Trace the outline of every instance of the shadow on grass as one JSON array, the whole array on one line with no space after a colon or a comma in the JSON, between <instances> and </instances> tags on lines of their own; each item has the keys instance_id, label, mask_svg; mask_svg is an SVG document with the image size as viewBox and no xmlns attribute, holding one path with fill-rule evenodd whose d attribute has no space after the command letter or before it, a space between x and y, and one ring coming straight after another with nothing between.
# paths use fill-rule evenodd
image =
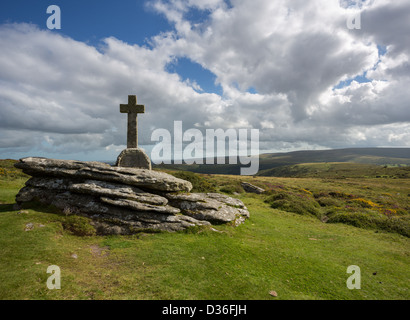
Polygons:
<instances>
[{"instance_id":1,"label":"shadow on grass","mask_svg":"<svg viewBox=\"0 0 410 320\"><path fill-rule=\"evenodd\" d=\"M45 205L40 202L33 200L35 201L26 202L20 205L16 203L6 204L0 204L0 214L5 212L18 211L20 213L19 211L26 211L28 209L35 211L35 213L47 214L51 214L55 217L51 220L54 222L60 222L63 229L67 230L73 234L79 236L92 236L96 235L96 231L94 227L90 223L90 219L81 216L75 215L68 215L66 214L56 207L52 205Z\"/></svg>"},{"instance_id":2,"label":"shadow on grass","mask_svg":"<svg viewBox=\"0 0 410 320\"><path fill-rule=\"evenodd\" d=\"M12 211L24 210L31 209L39 212L46 213L50 213L59 215L63 216L65 215L61 210L56 207L52 205L45 205L37 201L29 201L31 202L26 202L23 204L19 205L16 203L0 203L0 213Z\"/></svg>"},{"instance_id":3,"label":"shadow on grass","mask_svg":"<svg viewBox=\"0 0 410 320\"><path fill-rule=\"evenodd\" d=\"M11 211L15 210L12 208L14 208L14 204L0 204L0 213Z\"/></svg>"}]
</instances>

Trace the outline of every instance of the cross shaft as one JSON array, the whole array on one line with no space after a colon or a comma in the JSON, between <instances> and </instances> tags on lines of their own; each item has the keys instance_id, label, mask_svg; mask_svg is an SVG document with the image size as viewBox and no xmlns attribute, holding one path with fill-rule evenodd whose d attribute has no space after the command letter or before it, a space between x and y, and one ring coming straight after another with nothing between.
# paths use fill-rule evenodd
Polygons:
<instances>
[{"instance_id":1,"label":"cross shaft","mask_svg":"<svg viewBox=\"0 0 410 320\"><path fill-rule=\"evenodd\" d=\"M120 104L120 113L128 113L127 141L127 148L138 148L138 134L137 113L145 113L145 105L137 105L137 99L136 95L128 95L128 104Z\"/></svg>"}]
</instances>

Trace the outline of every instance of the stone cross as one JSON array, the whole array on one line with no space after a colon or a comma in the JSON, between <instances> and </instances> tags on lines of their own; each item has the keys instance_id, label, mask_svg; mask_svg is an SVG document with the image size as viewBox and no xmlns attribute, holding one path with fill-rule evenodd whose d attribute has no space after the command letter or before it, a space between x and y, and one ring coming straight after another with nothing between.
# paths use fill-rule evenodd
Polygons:
<instances>
[{"instance_id":1,"label":"stone cross","mask_svg":"<svg viewBox=\"0 0 410 320\"><path fill-rule=\"evenodd\" d=\"M145 105L137 105L137 99L136 95L128 95L128 104L120 104L120 113L128 113L127 141L127 148L138 148L138 137L137 114L145 112Z\"/></svg>"}]
</instances>

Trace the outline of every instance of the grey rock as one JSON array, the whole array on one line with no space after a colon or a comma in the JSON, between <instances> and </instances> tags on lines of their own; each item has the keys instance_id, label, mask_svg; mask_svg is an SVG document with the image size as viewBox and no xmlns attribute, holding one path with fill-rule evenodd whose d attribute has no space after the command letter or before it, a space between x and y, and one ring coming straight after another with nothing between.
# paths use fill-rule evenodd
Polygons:
<instances>
[{"instance_id":1,"label":"grey rock","mask_svg":"<svg viewBox=\"0 0 410 320\"><path fill-rule=\"evenodd\" d=\"M165 191L190 191L192 188L192 183L172 176L163 172L144 169L129 168L121 167L115 167L99 162L92 162L69 160L61 160L32 157L20 159L15 165L15 167L22 169L24 173L34 176L50 176L77 179L88 179L119 183L156 190Z\"/></svg>"},{"instance_id":2,"label":"grey rock","mask_svg":"<svg viewBox=\"0 0 410 320\"><path fill-rule=\"evenodd\" d=\"M25 231L29 231L34 229L34 224L32 223L27 223L25 226L24 232Z\"/></svg>"},{"instance_id":3,"label":"grey rock","mask_svg":"<svg viewBox=\"0 0 410 320\"><path fill-rule=\"evenodd\" d=\"M260 194L264 193L265 191L264 189L254 185L247 182L241 182L241 185L244 190L249 193L253 193Z\"/></svg>"},{"instance_id":4,"label":"grey rock","mask_svg":"<svg viewBox=\"0 0 410 320\"><path fill-rule=\"evenodd\" d=\"M26 181L26 186L38 187L46 189L57 190L68 190L68 188L71 182L69 180L61 178L53 178L55 179L37 177L33 177Z\"/></svg>"},{"instance_id":5,"label":"grey rock","mask_svg":"<svg viewBox=\"0 0 410 320\"><path fill-rule=\"evenodd\" d=\"M195 226L208 226L212 223L225 223L229 222L237 225L249 218L249 213L242 201L217 193L196 193L180 192L189 190L193 187L189 182L161 172L141 169L114 167L98 162L87 162L38 158L25 158L15 165L32 176L16 196L16 206L20 207L25 202L36 200L48 205L52 205L58 208L66 215L81 215L91 219L91 223L96 229L98 234L131 234L142 230L161 231L178 231Z\"/></svg>"},{"instance_id":6,"label":"grey rock","mask_svg":"<svg viewBox=\"0 0 410 320\"><path fill-rule=\"evenodd\" d=\"M36 189L31 187L26 187L28 186L24 187L23 187L16 196L16 202L19 206L22 203L31 201L37 197L38 197L38 193Z\"/></svg>"},{"instance_id":7,"label":"grey rock","mask_svg":"<svg viewBox=\"0 0 410 320\"><path fill-rule=\"evenodd\" d=\"M139 202L134 200L122 199L113 199L105 197L100 198L102 202L121 207L125 207L138 211L147 211L158 212L166 214L176 214L180 212L180 210L171 206L165 205L167 206L161 206L144 203Z\"/></svg>"},{"instance_id":8,"label":"grey rock","mask_svg":"<svg viewBox=\"0 0 410 320\"><path fill-rule=\"evenodd\" d=\"M144 191L136 187L127 185L95 180L86 180L83 182L74 182L65 178L54 178L50 177L48 178L32 177L26 182L26 186L38 187L46 189L67 191L68 190L77 193L81 193L93 195L97 195L115 198L119 198L130 199L145 203L157 205L166 205L169 201L165 198L155 194Z\"/></svg>"},{"instance_id":9,"label":"grey rock","mask_svg":"<svg viewBox=\"0 0 410 320\"><path fill-rule=\"evenodd\" d=\"M151 193L146 192L136 187L112 183L102 181L92 180L87 180L82 183L75 183L70 185L68 189L73 192L79 193L83 193L95 195L99 195L112 198L120 198L124 199L135 200L139 202L151 204L164 206L168 203L167 199L161 196Z\"/></svg>"},{"instance_id":10,"label":"grey rock","mask_svg":"<svg viewBox=\"0 0 410 320\"><path fill-rule=\"evenodd\" d=\"M122 151L118 157L116 162L116 166L123 167L141 168L151 170L151 162L147 154L142 149L138 148L127 148Z\"/></svg>"},{"instance_id":11,"label":"grey rock","mask_svg":"<svg viewBox=\"0 0 410 320\"><path fill-rule=\"evenodd\" d=\"M206 193L206 195L209 199L210 198L217 200L226 204L230 206L239 208L247 210L246 206L244 204L241 200L227 196L227 195L216 193Z\"/></svg>"},{"instance_id":12,"label":"grey rock","mask_svg":"<svg viewBox=\"0 0 410 320\"><path fill-rule=\"evenodd\" d=\"M195 217L196 219L209 221L219 223L234 222L235 224L243 221L249 217L249 213L243 202L237 199L234 199L228 196L211 193L168 193L164 195L170 200L171 205L180 208L182 213L189 216Z\"/></svg>"},{"instance_id":13,"label":"grey rock","mask_svg":"<svg viewBox=\"0 0 410 320\"><path fill-rule=\"evenodd\" d=\"M19 197L26 199L35 199L43 203L53 205L62 210L70 213L84 216L92 219L92 224L96 227L98 234L131 234L145 229L161 231L179 231L193 226L210 225L209 222L178 214L169 214L179 209L173 208L167 212L153 211L151 206L150 211L139 211L132 209L132 206L119 207L114 203L104 203L99 197L83 194L70 193L70 191L62 192L43 189L32 187L23 187L19 193Z\"/></svg>"},{"instance_id":14,"label":"grey rock","mask_svg":"<svg viewBox=\"0 0 410 320\"><path fill-rule=\"evenodd\" d=\"M183 216L175 216L175 219L172 219L172 221L167 221L160 223L153 223L141 221L128 221L116 222L112 220L107 221L101 220L94 220L90 223L96 228L98 234L108 235L113 234L130 234L135 233L135 231L147 230L154 231L165 231L170 232L181 231L189 227L198 226L206 226L211 224L206 221L199 221L195 219L191 218L192 220L187 219L191 217Z\"/></svg>"}]
</instances>

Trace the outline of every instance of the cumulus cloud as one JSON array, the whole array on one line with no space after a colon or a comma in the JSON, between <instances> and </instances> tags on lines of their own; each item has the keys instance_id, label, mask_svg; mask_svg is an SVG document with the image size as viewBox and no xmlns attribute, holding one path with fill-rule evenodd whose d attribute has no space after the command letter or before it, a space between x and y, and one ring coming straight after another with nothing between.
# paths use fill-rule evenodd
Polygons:
<instances>
[{"instance_id":1,"label":"cumulus cloud","mask_svg":"<svg viewBox=\"0 0 410 320\"><path fill-rule=\"evenodd\" d=\"M146 105L146 114L139 116L140 144L149 145L152 131L157 128L172 129L174 120L182 120L185 128L253 128L260 129L261 151L363 146L409 146L410 115L409 111L410 53L410 5L405 1L335 1L205 0L155 0L148 3L151 9L165 16L174 25L174 30L161 33L150 39L150 47L131 45L113 37L104 38L98 48L29 24L0 25L0 147L2 151L35 149L67 153L109 149L124 146L126 142L126 116L119 113L118 104L126 102L128 94L137 94L138 102ZM215 74L216 84L222 87L223 95L205 92L194 79L185 80L177 74L167 71L168 64L183 56ZM361 29L349 30L345 24L353 9L361 12ZM352 80L359 76L366 78L365 82ZM201 13L193 20L192 12Z\"/></svg>"},{"instance_id":2,"label":"cumulus cloud","mask_svg":"<svg viewBox=\"0 0 410 320\"><path fill-rule=\"evenodd\" d=\"M221 97L211 94L198 95L190 85L181 81L177 75L168 73L163 69L169 58L161 53L137 46L131 46L113 38L106 38L100 52L95 48L48 31L41 30L32 25L22 24L1 26L0 31L0 42L3 49L0 55L1 84L0 89L0 126L1 130L0 147L10 147L10 143L8 131L13 130L15 135L25 137L26 143L40 146L39 141L43 140L46 145L53 146L60 152L71 152L80 150L97 149L110 145L125 145L126 117L119 113L119 104L126 102L128 94L138 93L138 102L147 104L147 114L141 116L140 129L142 136L141 143L149 143L149 130L158 127L172 127L170 120L183 113L187 126L204 119L206 107L221 101Z\"/></svg>"},{"instance_id":3,"label":"cumulus cloud","mask_svg":"<svg viewBox=\"0 0 410 320\"><path fill-rule=\"evenodd\" d=\"M398 1L393 4L389 1L274 1L231 1L232 7L228 7L223 1L215 2L213 7L209 7L207 19L199 26L184 18L194 5L183 1L156 1L158 9L175 25L175 33L160 35L155 38L155 45L166 47L170 54L189 57L214 73L218 83L224 88L224 97L235 106L236 116L246 120L249 125L263 130L261 138L270 141L305 142L330 147L354 145L350 132L354 126L370 126L389 125L393 131L406 130L396 123L409 122L408 103L408 94L403 88L408 85L408 53L410 21L407 17L410 7L406 1ZM362 29L348 30L346 21L356 12L360 12ZM367 75L368 83L353 81L347 87L336 89L339 82ZM379 134L377 138L384 145L388 145L387 137ZM246 92L251 86L258 92L257 98ZM387 53L381 56L379 52L380 46L387 48ZM408 145L407 140L401 139L395 145ZM377 139L369 139L369 145L377 145Z\"/></svg>"}]
</instances>

